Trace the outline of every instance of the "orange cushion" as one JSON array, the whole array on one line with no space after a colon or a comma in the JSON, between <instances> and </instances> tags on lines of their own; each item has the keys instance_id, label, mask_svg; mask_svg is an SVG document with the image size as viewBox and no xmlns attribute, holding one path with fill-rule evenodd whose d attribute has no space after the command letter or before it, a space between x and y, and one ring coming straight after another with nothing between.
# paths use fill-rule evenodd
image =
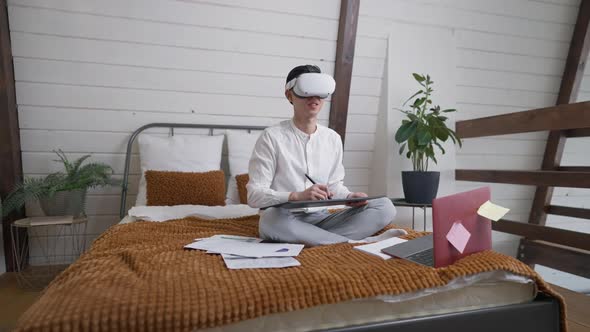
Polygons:
<instances>
[{"instance_id":1,"label":"orange cushion","mask_svg":"<svg viewBox=\"0 0 590 332\"><path fill-rule=\"evenodd\" d=\"M249 181L249 175L247 174L241 174L235 176L237 184L238 192L241 205L242 204L247 204L247 190L246 186Z\"/></svg>"},{"instance_id":2,"label":"orange cushion","mask_svg":"<svg viewBox=\"0 0 590 332\"><path fill-rule=\"evenodd\" d=\"M210 206L225 205L225 179L224 172L220 170L205 172L188 172L160 171L149 170L145 172L146 183L147 199L147 206L167 206L188 204L197 205L205 205Z\"/></svg>"}]
</instances>

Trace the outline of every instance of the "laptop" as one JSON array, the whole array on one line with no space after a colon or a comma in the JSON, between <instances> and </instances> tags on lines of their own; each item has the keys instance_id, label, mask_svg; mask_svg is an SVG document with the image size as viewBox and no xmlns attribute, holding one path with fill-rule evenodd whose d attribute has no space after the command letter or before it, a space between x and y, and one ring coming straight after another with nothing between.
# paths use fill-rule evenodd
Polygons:
<instances>
[{"instance_id":1,"label":"laptop","mask_svg":"<svg viewBox=\"0 0 590 332\"><path fill-rule=\"evenodd\" d=\"M489 186L478 189L434 199L432 203L433 219L433 230L432 234L382 249L383 252L394 257L406 259L426 266L443 267L452 264L457 260L473 253L491 249L491 221L476 214L479 207L491 198ZM471 235L462 254L445 238L455 221L460 221Z\"/></svg>"}]
</instances>

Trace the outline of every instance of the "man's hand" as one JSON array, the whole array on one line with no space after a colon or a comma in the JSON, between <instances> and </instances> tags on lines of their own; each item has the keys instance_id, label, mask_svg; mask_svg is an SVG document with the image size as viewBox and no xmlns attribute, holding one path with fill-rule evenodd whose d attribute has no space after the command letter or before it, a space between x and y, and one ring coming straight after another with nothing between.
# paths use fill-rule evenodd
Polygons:
<instances>
[{"instance_id":1,"label":"man's hand","mask_svg":"<svg viewBox=\"0 0 590 332\"><path fill-rule=\"evenodd\" d=\"M315 184L301 192L292 192L289 197L289 201L313 200L324 200L332 197L333 194L331 193L326 185L319 184Z\"/></svg>"},{"instance_id":2,"label":"man's hand","mask_svg":"<svg viewBox=\"0 0 590 332\"><path fill-rule=\"evenodd\" d=\"M361 192L353 192L348 195L347 198L356 198L367 197L369 196L365 193ZM365 200L363 201L362 201L347 203L348 206L355 207L363 206L369 203Z\"/></svg>"}]
</instances>

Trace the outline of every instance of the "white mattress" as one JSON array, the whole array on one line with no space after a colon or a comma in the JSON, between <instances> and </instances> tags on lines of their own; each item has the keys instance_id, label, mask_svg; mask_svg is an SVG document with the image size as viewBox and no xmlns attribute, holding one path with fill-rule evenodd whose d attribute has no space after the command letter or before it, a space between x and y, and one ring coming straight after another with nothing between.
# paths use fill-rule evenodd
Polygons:
<instances>
[{"instance_id":1,"label":"white mattress","mask_svg":"<svg viewBox=\"0 0 590 332\"><path fill-rule=\"evenodd\" d=\"M269 315L236 323L200 331L206 332L271 331L309 331L402 319L478 309L504 305L529 302L533 300L536 294L536 286L533 282L522 283L508 280L498 281L494 275L489 279L482 279L471 285L455 289L445 289L423 296L406 299L398 297L399 301L388 302L378 299L365 299L318 306L302 310Z\"/></svg>"},{"instance_id":2,"label":"white mattress","mask_svg":"<svg viewBox=\"0 0 590 332\"><path fill-rule=\"evenodd\" d=\"M533 300L536 295L536 286L531 279L502 271L494 271L455 279L445 286L399 295L385 295L377 298L363 299L327 305L322 305L302 310L269 315L219 327L202 330L208 332L269 331L309 331L408 318L464 311L504 305L529 302ZM204 209L197 208L193 215L212 218L222 218L226 216L237 217L240 211L250 212L247 209L227 206L230 209ZM119 224L133 222L137 218L127 215ZM156 207L152 207L149 212L155 211L160 214Z\"/></svg>"}]
</instances>

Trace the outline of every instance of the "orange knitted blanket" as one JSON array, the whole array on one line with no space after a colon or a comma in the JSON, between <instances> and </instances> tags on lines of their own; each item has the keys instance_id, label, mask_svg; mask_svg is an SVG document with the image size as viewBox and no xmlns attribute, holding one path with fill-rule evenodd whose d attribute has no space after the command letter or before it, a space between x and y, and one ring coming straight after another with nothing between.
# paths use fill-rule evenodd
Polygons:
<instances>
[{"instance_id":1,"label":"orange knitted blanket","mask_svg":"<svg viewBox=\"0 0 590 332\"><path fill-rule=\"evenodd\" d=\"M77 331L85 330L118 331L189 331L200 328L212 327L270 314L297 310L319 305L387 294L399 294L443 285L460 276L495 270L505 270L534 279L540 290L560 299L563 308L563 300L529 267L515 259L492 251L483 252L469 256L448 267L436 269L397 259L383 260L352 249L352 244L330 245L304 249L297 258L302 266L279 269L228 270L220 256L182 248L195 239L220 234L256 236L258 216L244 218L207 220L189 218L161 223L139 222L111 227L94 242L90 250L55 279L40 298L20 319L17 331ZM413 238L425 234L411 231L405 238Z\"/></svg>"}]
</instances>

